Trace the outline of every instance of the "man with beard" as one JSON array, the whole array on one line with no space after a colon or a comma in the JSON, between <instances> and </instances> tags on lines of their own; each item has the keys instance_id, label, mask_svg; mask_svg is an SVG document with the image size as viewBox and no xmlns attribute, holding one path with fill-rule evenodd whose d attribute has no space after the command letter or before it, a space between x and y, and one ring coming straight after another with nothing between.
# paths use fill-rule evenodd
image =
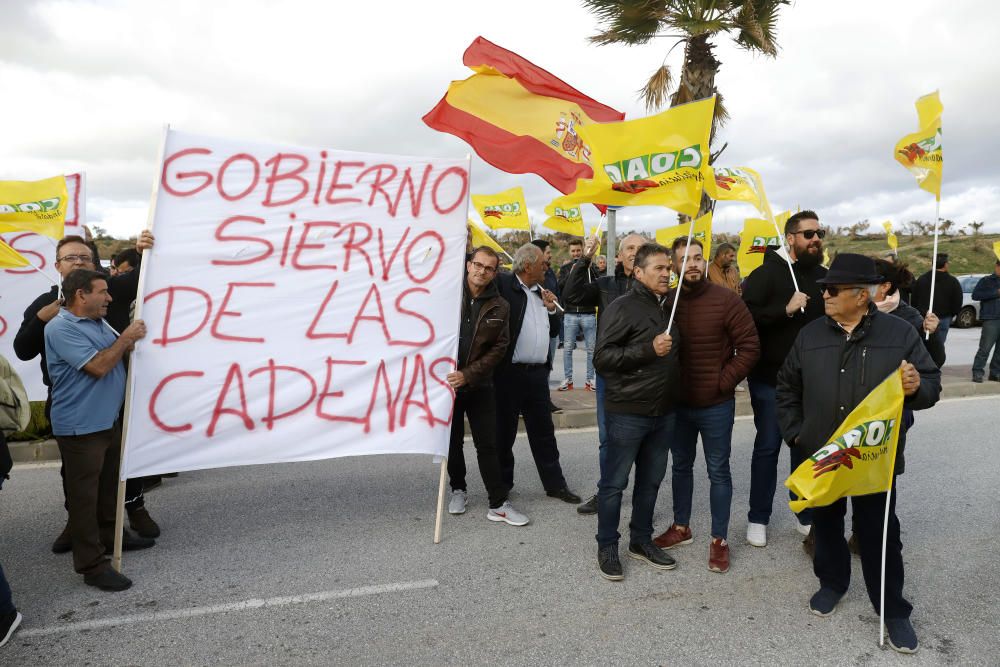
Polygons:
<instances>
[{"instance_id":1,"label":"man with beard","mask_svg":"<svg viewBox=\"0 0 1000 667\"><path fill-rule=\"evenodd\" d=\"M735 265L736 249L732 244L722 243L717 247L714 260L708 266L708 280L714 283L729 289L737 294L741 294L739 268Z\"/></svg>"},{"instance_id":2,"label":"man with beard","mask_svg":"<svg viewBox=\"0 0 1000 667\"><path fill-rule=\"evenodd\" d=\"M675 433L670 445L673 456L672 482L674 522L654 543L667 549L694 541L690 526L693 492L693 469L699 436L702 442L710 484L711 536L709 547L708 567L710 571L724 573L730 569L728 534L732 494L732 479L730 469L731 440L735 416L735 388L747 375L759 358L760 346L752 317L738 295L727 289L705 280L705 262L700 241L680 236L672 245L674 267L682 273L680 287L671 297L677 299L676 322L680 335L681 390L676 413Z\"/></svg>"},{"instance_id":3,"label":"man with beard","mask_svg":"<svg viewBox=\"0 0 1000 667\"><path fill-rule=\"evenodd\" d=\"M602 275L595 281L588 281L586 269L590 267L592 259L599 245L600 237L596 235L588 239L584 249L584 253L574 264L576 270L571 272L567 278L563 291L564 299L576 302L596 302L598 309L597 316L599 324L602 315L610 304L630 290L633 285L634 260L638 250L647 240L639 234L630 234L620 240L614 277ZM596 407L599 441L599 472L603 475L607 451L607 437L604 412L605 386L601 375L598 371L595 375L596 395ZM598 502L596 493L576 509L580 514L589 515L597 514Z\"/></svg>"},{"instance_id":4,"label":"man with beard","mask_svg":"<svg viewBox=\"0 0 1000 667\"><path fill-rule=\"evenodd\" d=\"M791 271L788 262L772 247L767 248L763 264L746 277L742 297L753 317L761 344L761 355L748 380L756 433L752 455L747 540L752 546L763 547L767 545L767 527L771 515L777 480L777 469L781 446L781 441L775 396L778 372L802 327L824 314L822 290L817 281L826 275L827 269L822 266L824 230L820 228L818 216L814 211L805 210L791 216L785 224L785 240L793 261ZM797 529L806 537L805 547L808 553L812 543L810 528L812 512L807 509L798 515ZM790 469L794 470L802 462L796 459L793 452ZM790 273L794 272L797 289Z\"/></svg>"}]
</instances>

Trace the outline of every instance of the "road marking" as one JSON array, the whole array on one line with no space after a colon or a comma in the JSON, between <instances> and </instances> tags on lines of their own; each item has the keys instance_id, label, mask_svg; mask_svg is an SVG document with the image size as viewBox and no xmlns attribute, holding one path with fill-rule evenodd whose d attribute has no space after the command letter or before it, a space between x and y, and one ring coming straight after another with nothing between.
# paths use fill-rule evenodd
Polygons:
<instances>
[{"instance_id":1,"label":"road marking","mask_svg":"<svg viewBox=\"0 0 1000 667\"><path fill-rule=\"evenodd\" d=\"M78 631L102 629L139 623L185 619L215 614L279 607L348 598L353 598L390 593L435 588L440 584L437 580L430 579L416 581L366 586L356 588L299 595L247 600L236 602L183 609L170 610L98 619L32 629L22 630L18 635L23 638L45 636Z\"/></svg>"}]
</instances>

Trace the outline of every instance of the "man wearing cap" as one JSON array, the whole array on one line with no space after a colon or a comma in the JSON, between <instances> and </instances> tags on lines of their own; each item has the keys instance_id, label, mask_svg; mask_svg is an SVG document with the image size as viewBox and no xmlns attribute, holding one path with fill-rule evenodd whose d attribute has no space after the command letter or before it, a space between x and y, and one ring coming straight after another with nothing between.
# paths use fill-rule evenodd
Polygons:
<instances>
[{"instance_id":1,"label":"man wearing cap","mask_svg":"<svg viewBox=\"0 0 1000 667\"><path fill-rule=\"evenodd\" d=\"M918 278L914 285L912 292L912 305L918 309L922 315L926 315L929 311L934 313L939 317L938 336L943 344L945 344L951 321L960 313L963 302L963 294L961 285L957 279L949 273L949 256L944 253L937 253L935 262L936 276L934 288L933 301L931 301L931 271L927 271Z\"/></svg>"},{"instance_id":2,"label":"man wearing cap","mask_svg":"<svg viewBox=\"0 0 1000 667\"><path fill-rule=\"evenodd\" d=\"M835 258L826 277L818 281L823 287L825 317L812 321L800 331L779 374L776 397L782 437L803 456L809 456L823 447L844 419L889 375L901 371L905 408L920 410L933 406L940 396L940 373L912 325L900 318L880 312L873 303L883 278L877 274L873 259L858 254L842 253ZM828 506L813 508L813 533L815 537L814 572L821 586L808 603L814 615L829 616L848 589L851 572L850 553L843 533L847 499L843 497ZM900 525L894 511L896 499L894 476L888 508L885 579L885 620L890 644L896 651L911 653L918 649L917 638L909 619L913 607L903 596L903 561L901 553ZM866 589L876 612L880 614L880 582L883 518L886 508L885 492L852 497L854 516ZM903 463L897 458L897 471Z\"/></svg>"}]
</instances>

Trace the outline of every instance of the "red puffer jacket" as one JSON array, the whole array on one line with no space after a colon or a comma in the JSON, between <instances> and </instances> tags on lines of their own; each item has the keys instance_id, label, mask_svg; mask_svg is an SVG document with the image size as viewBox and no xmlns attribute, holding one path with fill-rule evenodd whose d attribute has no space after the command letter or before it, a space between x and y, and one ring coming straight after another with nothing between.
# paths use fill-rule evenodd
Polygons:
<instances>
[{"instance_id":1,"label":"red puffer jacket","mask_svg":"<svg viewBox=\"0 0 1000 667\"><path fill-rule=\"evenodd\" d=\"M713 406L733 398L736 385L748 375L760 356L760 344L752 317L746 306L737 294L725 288L703 281L692 288L681 290L676 315L677 324L681 333L680 356L682 387L679 393L681 405L695 408Z\"/></svg>"}]
</instances>

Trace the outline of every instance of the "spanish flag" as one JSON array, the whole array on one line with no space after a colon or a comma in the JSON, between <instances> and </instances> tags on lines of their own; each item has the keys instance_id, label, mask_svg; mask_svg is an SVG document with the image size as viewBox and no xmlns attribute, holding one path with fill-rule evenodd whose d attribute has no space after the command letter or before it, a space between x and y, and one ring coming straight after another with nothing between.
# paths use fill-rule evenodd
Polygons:
<instances>
[{"instance_id":1,"label":"spanish flag","mask_svg":"<svg viewBox=\"0 0 1000 667\"><path fill-rule=\"evenodd\" d=\"M507 229L530 230L530 220L522 187L516 187L494 195L471 195L473 205L486 225L492 229Z\"/></svg>"},{"instance_id":2,"label":"spanish flag","mask_svg":"<svg viewBox=\"0 0 1000 667\"><path fill-rule=\"evenodd\" d=\"M709 212L694 221L693 239L701 242L703 249L703 257L707 259L711 257L712 229L712 213ZM656 242L661 245L670 248L674 240L680 237L687 238L690 228L690 224L681 224L666 228L658 229L655 234Z\"/></svg>"},{"instance_id":3,"label":"spanish flag","mask_svg":"<svg viewBox=\"0 0 1000 667\"><path fill-rule=\"evenodd\" d=\"M68 201L66 176L57 176L39 181L0 181L0 233L13 232L31 232L57 239L63 238Z\"/></svg>"},{"instance_id":4,"label":"spanish flag","mask_svg":"<svg viewBox=\"0 0 1000 667\"><path fill-rule=\"evenodd\" d=\"M699 212L705 181L714 177L709 162L709 139L715 102L714 97L677 106L655 115L635 120L587 125L578 130L583 140L591 149L596 172L591 180L581 180L573 194L558 198L552 206L566 207L580 203L625 206L661 205L693 217Z\"/></svg>"},{"instance_id":5,"label":"spanish flag","mask_svg":"<svg viewBox=\"0 0 1000 667\"><path fill-rule=\"evenodd\" d=\"M13 268L26 267L31 265L28 259L19 253L6 243L0 240L0 268Z\"/></svg>"},{"instance_id":6,"label":"spanish flag","mask_svg":"<svg viewBox=\"0 0 1000 667\"><path fill-rule=\"evenodd\" d=\"M582 140L576 130L587 124L623 120L623 114L592 99L551 74L516 54L478 36L464 53L463 63L476 73L465 80L452 82L445 96L423 119L430 128L457 136L469 144L483 160L501 170L510 173L535 173L564 194L573 191L579 178L592 178L591 149Z\"/></svg>"},{"instance_id":7,"label":"spanish flag","mask_svg":"<svg viewBox=\"0 0 1000 667\"><path fill-rule=\"evenodd\" d=\"M794 513L810 507L826 506L843 497L885 492L890 488L902 419L902 412L904 397L900 371L894 371L851 412L822 448L801 464L784 483L799 499L788 504Z\"/></svg>"},{"instance_id":8,"label":"spanish flag","mask_svg":"<svg viewBox=\"0 0 1000 667\"><path fill-rule=\"evenodd\" d=\"M894 149L894 158L914 175L920 188L932 193L940 200L941 183L943 162L941 118L943 110L938 91L918 98L916 102L919 130L915 133L906 135L898 141Z\"/></svg>"}]
</instances>

